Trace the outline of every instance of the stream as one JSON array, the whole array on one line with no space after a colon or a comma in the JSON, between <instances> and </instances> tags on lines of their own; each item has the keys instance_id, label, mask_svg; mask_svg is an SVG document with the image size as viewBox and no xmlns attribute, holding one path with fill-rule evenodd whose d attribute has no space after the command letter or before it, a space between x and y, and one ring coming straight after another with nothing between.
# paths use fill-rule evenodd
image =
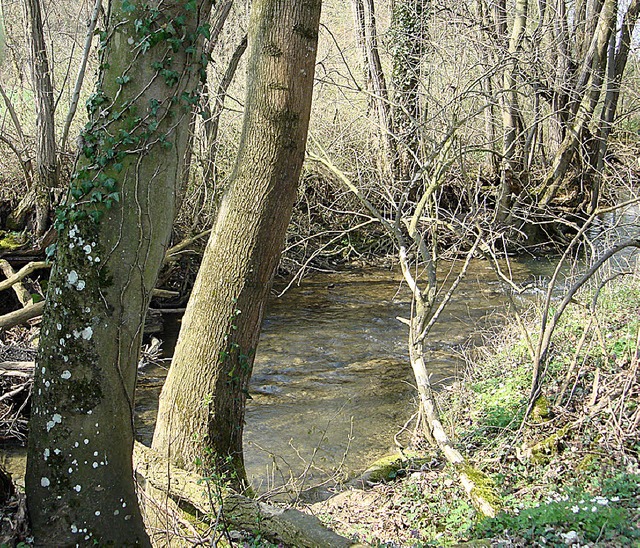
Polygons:
<instances>
[{"instance_id":1,"label":"stream","mask_svg":"<svg viewBox=\"0 0 640 548\"><path fill-rule=\"evenodd\" d=\"M303 487L315 486L337 474L343 479L361 472L373 461L394 450L394 437L416 410L415 391L408 358L406 326L395 318L410 316L411 298L398 270L370 269L313 275L278 298L272 297L268 304L250 386L244 438L246 470L255 489L262 492L287 483L291 477L304 477ZM467 275L426 340L429 369L436 389L451 383L465 370L464 350L482 342L481 330L502 324L508 300L488 261L472 260ZM147 444L151 443L159 395L167 370L154 364L141 370L136 395L137 438ZM515 298L526 301L543 294L558 259L515 258L509 262L511 278L529 289ZM591 230L589 236L594 242L612 235L616 241L639 233L640 208L636 205L604 217ZM3 449L2 461L17 477L24 476L24 448ZM170 357L179 329L179 316L165 316L164 355ZM618 268L636 268L638 251L624 250L617 259ZM447 279L448 269L460 268L461 260L454 265L443 262L439 278ZM576 273L566 269L555 288L560 295L568 277Z\"/></svg>"},{"instance_id":2,"label":"stream","mask_svg":"<svg viewBox=\"0 0 640 548\"><path fill-rule=\"evenodd\" d=\"M361 472L373 461L395 450L394 437L416 410L415 390L408 355L406 326L395 318L410 315L411 298L398 269L369 269L311 276L279 298L272 297L268 304L249 390L244 437L245 461L248 475L255 489L261 492L287 483L288 479L304 477L303 487L326 481L338 473L343 479ZM482 329L502 324L508 299L489 262L475 258L453 298L426 339L428 362L435 389L451 384L465 369L464 351L481 340ZM514 298L522 304L544 294L559 257L544 259L520 255L503 268L517 284L528 284L526 292ZM640 208L636 204L600 217L588 231L595 250L639 233ZM138 437L145 443L151 442L159 392L166 372L157 367L145 370L137 397ZM637 263L637 250L626 249L611 261L611 268L626 269ZM455 264L442 262L438 278L449 284L462 264L459 260ZM174 324L166 327L165 350L169 355L179 330L179 319L174 318ZM576 271L567 265L556 283L555 294L560 296Z\"/></svg>"},{"instance_id":3,"label":"stream","mask_svg":"<svg viewBox=\"0 0 640 548\"><path fill-rule=\"evenodd\" d=\"M312 276L280 297L271 299L268 305L250 386L244 440L247 472L255 488L261 491L283 484L290 478L305 474L306 485L326 480L337 472L349 476L362 471L372 461L394 450L394 436L416 410L412 373L407 356L407 329L396 317L409 317L411 303L409 293L398 272L379 268ZM479 330L489 322L498 323L507 300L489 262L474 259L467 275L427 340L429 364L435 386L451 383L466 367L462 351L479 338ZM137 399L139 438L146 443L151 442L159 392L165 372L159 366L145 369ZM550 274L553 266L548 260L511 261L513 279L531 282L530 295L541 292L535 283ZM177 321L165 334L169 350L179 328Z\"/></svg>"}]
</instances>

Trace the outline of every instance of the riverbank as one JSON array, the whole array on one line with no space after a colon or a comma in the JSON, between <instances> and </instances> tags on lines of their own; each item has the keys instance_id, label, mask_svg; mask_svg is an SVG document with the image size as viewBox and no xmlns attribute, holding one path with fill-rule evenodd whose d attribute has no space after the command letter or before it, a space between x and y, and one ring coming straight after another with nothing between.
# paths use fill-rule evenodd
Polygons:
<instances>
[{"instance_id":1,"label":"riverbank","mask_svg":"<svg viewBox=\"0 0 640 548\"><path fill-rule=\"evenodd\" d=\"M449 431L472 464L491 478L501 499L502 511L495 519L479 519L451 470L437 455L423 455L419 461L409 459L391 474L395 480L376 484L368 490L351 489L310 509L340 533L378 546L438 546L485 538L485 545L530 546L640 546L640 437L640 379L638 363L640 318L640 276L616 278L601 291L594 311L590 310L594 290L585 290L566 311L554 335L549 364L543 380L543 393L527 422L522 422L531 382L531 359L526 338L515 319L508 321L488 337L487 344L469 356L469 374L451 390L441 393L440 403ZM536 345L541 309L532 309L523 317L531 344Z\"/></svg>"}]
</instances>

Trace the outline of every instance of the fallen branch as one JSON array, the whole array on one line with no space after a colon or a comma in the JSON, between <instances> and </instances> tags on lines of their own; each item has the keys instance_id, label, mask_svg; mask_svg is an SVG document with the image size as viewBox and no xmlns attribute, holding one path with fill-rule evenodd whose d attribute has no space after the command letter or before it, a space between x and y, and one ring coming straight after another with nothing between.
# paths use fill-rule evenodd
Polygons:
<instances>
[{"instance_id":1,"label":"fallen branch","mask_svg":"<svg viewBox=\"0 0 640 548\"><path fill-rule=\"evenodd\" d=\"M152 292L152 297L162 299L168 299L180 297L180 293L176 291L167 290L161 289L154 289Z\"/></svg>"},{"instance_id":2,"label":"fallen branch","mask_svg":"<svg viewBox=\"0 0 640 548\"><path fill-rule=\"evenodd\" d=\"M45 301L40 301L40 302L30 304L19 310L0 316L0 329L9 329L17 325L23 324L42 315L44 308ZM177 292L159 289L154 289L152 293L152 297L163 298L172 298L180 295Z\"/></svg>"},{"instance_id":3,"label":"fallen branch","mask_svg":"<svg viewBox=\"0 0 640 548\"><path fill-rule=\"evenodd\" d=\"M43 261L31 261L17 272L15 272L9 263L4 259L0 261L0 270L2 270L7 279L0 281L0 292L14 286L27 276L36 270L42 269L50 267L50 263ZM22 288L30 300L32 296L23 288ZM23 305L25 304L18 293L18 297Z\"/></svg>"},{"instance_id":4,"label":"fallen branch","mask_svg":"<svg viewBox=\"0 0 640 548\"><path fill-rule=\"evenodd\" d=\"M11 286L22 306L25 306L31 302L32 302L32 298L30 294L20 282L16 282ZM14 276L15 272L9 263L5 259L0 259L0 269L4 274L7 279L8 279Z\"/></svg>"},{"instance_id":5,"label":"fallen branch","mask_svg":"<svg viewBox=\"0 0 640 548\"><path fill-rule=\"evenodd\" d=\"M228 490L223 496L221 504L225 521L233 527L242 530L253 532L257 530L266 537L278 542L301 548L324 547L329 546L336 548L358 546L350 540L337 534L323 526L317 518L294 509L283 509L254 500ZM183 501L207 515L216 515L220 509L212 506L220 506L219 501L212 500L205 484L206 480L199 476L171 465L156 452L137 442L134 447L133 459L135 471L155 488L178 500Z\"/></svg>"},{"instance_id":6,"label":"fallen branch","mask_svg":"<svg viewBox=\"0 0 640 548\"><path fill-rule=\"evenodd\" d=\"M12 327L26 323L30 320L42 315L44 308L44 301L30 304L16 311L0 316L0 328L8 329Z\"/></svg>"},{"instance_id":7,"label":"fallen branch","mask_svg":"<svg viewBox=\"0 0 640 548\"><path fill-rule=\"evenodd\" d=\"M188 247L192 244L198 240L210 235L213 229L209 229L194 236L183 240L177 244L168 249L165 254L164 263L170 262L177 259L179 254Z\"/></svg>"},{"instance_id":8,"label":"fallen branch","mask_svg":"<svg viewBox=\"0 0 640 548\"><path fill-rule=\"evenodd\" d=\"M5 361L0 363L0 375L9 375L29 377L29 376L33 375L33 371L35 366L35 362L31 361Z\"/></svg>"}]
</instances>

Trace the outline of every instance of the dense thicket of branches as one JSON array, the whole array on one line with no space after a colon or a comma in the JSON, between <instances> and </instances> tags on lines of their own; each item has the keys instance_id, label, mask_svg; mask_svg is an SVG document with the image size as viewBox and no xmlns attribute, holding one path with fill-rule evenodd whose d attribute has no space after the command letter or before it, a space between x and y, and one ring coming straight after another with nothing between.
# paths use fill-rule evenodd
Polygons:
<instances>
[{"instance_id":1,"label":"dense thicket of branches","mask_svg":"<svg viewBox=\"0 0 640 548\"><path fill-rule=\"evenodd\" d=\"M475 215L516 228L512 235L528 235L530 244L559 236L556 224L543 231L534 224L543 217L575 215L595 209L600 197L610 195L610 180L629 183L619 168L634 153L637 101L637 61L631 38L640 8L638 1L595 0L542 2L469 0L465 2L353 0L350 7L338 2L325 10L311 132L339 167L346 167L363 191L382 209L393 210L400 201L414 202L425 174L442 168L444 182L438 203L453 215L458 207L475 208ZM44 60L49 59L56 130L41 131L47 117L35 115L30 97L47 100L46 82L29 69L29 59L38 60L37 34L28 42L22 30L33 17L14 3L4 6L6 37L2 68L2 185L0 220L6 229L36 222L36 234L43 233L43 200L61 193L40 192L38 215L29 219L37 189L65 184L65 168L84 114L80 112L69 133L65 129L84 55L85 23L99 17L94 5L84 5L79 12L63 3L44 2ZM214 24L210 49L213 61L201 106L203 116L194 121L192 174L177 229L178 234L209 228L219 197L231 172L240 125L242 80L246 11L240 3L227 1ZM289 236L287 269L298 268L309 255L332 262L356 258L359 253L380 253L376 222L337 238L344 229L353 229L353 214L363 215L362 207L325 172L310 164ZM87 75L95 71L96 57L89 51ZM29 195L29 201L18 208L18 198ZM446 159L440 154L447 141L450 145ZM57 164L62 166L60 183L56 182Z\"/></svg>"}]
</instances>

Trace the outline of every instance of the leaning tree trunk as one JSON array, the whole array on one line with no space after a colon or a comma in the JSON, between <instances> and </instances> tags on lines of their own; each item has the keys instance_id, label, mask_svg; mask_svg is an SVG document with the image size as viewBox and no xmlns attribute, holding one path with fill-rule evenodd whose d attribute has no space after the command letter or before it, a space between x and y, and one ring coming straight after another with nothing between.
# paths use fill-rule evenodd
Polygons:
<instances>
[{"instance_id":1,"label":"leaning tree trunk","mask_svg":"<svg viewBox=\"0 0 640 548\"><path fill-rule=\"evenodd\" d=\"M65 208L57 215L58 251L50 281L35 375L28 450L26 484L29 509L36 545L56 546L83 545L149 545L137 503L132 471L133 423L133 401L139 351L145 315L171 231L177 190L183 165L191 107L197 102L198 74L205 69L198 54L199 35L205 33L210 1L136 3L112 3L109 29L101 35L103 54L99 84L88 103L91 119L83 135L84 142Z\"/></svg>"},{"instance_id":2,"label":"leaning tree trunk","mask_svg":"<svg viewBox=\"0 0 640 548\"><path fill-rule=\"evenodd\" d=\"M58 171L56 147L54 113L54 94L43 28L40 0L25 0L25 7L29 38L31 73L35 100L36 116L36 167L33 187L36 208L35 233L37 237L42 236L47 228L50 205L51 189L57 186L58 180Z\"/></svg>"},{"instance_id":3,"label":"leaning tree trunk","mask_svg":"<svg viewBox=\"0 0 640 548\"><path fill-rule=\"evenodd\" d=\"M572 107L573 121L540 187L537 191L542 206L548 206L556 196L571 165L579 145L584 145L581 141L596 109L600 97L607 60L607 50L611 34L615 26L618 0L605 0L597 18L597 24L589 42L589 46L574 88L575 96L579 97Z\"/></svg>"},{"instance_id":4,"label":"leaning tree trunk","mask_svg":"<svg viewBox=\"0 0 640 548\"><path fill-rule=\"evenodd\" d=\"M236 165L229 190L225 196L189 302L171 367L161 395L153 447L183 467L194 468L199 461L208 469L215 467L218 473L227 472L235 487L246 483L242 447L242 436L247 388L252 369L265 303L280 254L296 194L304 154L310 110L321 0L254 0L248 35L250 50L245 117Z\"/></svg>"}]
</instances>

